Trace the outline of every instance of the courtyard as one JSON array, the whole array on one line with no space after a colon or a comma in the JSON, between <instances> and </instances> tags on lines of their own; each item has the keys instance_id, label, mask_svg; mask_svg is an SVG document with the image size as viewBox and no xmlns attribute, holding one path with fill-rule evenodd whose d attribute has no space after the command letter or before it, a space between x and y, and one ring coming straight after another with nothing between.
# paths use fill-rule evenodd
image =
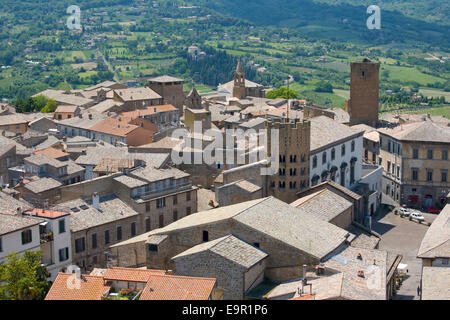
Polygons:
<instances>
[{"instance_id":1,"label":"courtyard","mask_svg":"<svg viewBox=\"0 0 450 320\"><path fill-rule=\"evenodd\" d=\"M418 300L420 299L417 293L417 287L419 286L421 277L421 260L416 258L416 256L422 240L429 227L425 224L421 224L411 221L407 218L401 218L400 215L395 215L394 211L390 211L386 214L381 214L373 223L372 229L381 235L381 240L379 245L379 249L388 251L399 254L403 256L401 263L408 265L408 272L402 285L394 298L398 300ZM432 223L437 216L433 214L423 213L426 222Z\"/></svg>"}]
</instances>

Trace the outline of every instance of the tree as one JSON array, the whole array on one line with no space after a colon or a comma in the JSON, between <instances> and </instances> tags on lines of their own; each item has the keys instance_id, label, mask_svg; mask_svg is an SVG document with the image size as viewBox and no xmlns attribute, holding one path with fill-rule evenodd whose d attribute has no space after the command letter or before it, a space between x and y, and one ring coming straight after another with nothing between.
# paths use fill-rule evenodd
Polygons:
<instances>
[{"instance_id":1,"label":"tree","mask_svg":"<svg viewBox=\"0 0 450 320\"><path fill-rule=\"evenodd\" d=\"M319 81L316 85L315 91L318 92L322 92L333 93L333 87L330 82L324 81Z\"/></svg>"},{"instance_id":2,"label":"tree","mask_svg":"<svg viewBox=\"0 0 450 320\"><path fill-rule=\"evenodd\" d=\"M50 113L55 111L57 107L57 105L56 101L52 99L48 99L48 100L46 104L40 111L42 113Z\"/></svg>"},{"instance_id":3,"label":"tree","mask_svg":"<svg viewBox=\"0 0 450 320\"><path fill-rule=\"evenodd\" d=\"M297 91L291 90L288 91L288 89L284 87L281 87L281 88L267 92L266 97L266 98L271 99L281 98L286 99L297 99L298 97Z\"/></svg>"},{"instance_id":4,"label":"tree","mask_svg":"<svg viewBox=\"0 0 450 320\"><path fill-rule=\"evenodd\" d=\"M45 297L50 287L50 283L46 280L49 275L45 267L41 265L41 251L34 252L26 251L22 257L16 253L12 253L6 257L7 262L0 265L0 300L43 300Z\"/></svg>"}]
</instances>

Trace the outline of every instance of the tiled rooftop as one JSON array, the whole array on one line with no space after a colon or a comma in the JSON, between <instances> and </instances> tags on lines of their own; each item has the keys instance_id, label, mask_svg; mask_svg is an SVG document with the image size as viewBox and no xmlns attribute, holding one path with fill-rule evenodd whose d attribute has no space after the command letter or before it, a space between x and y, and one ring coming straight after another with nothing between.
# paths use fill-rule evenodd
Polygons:
<instances>
[{"instance_id":1,"label":"tiled rooftop","mask_svg":"<svg viewBox=\"0 0 450 320\"><path fill-rule=\"evenodd\" d=\"M20 216L5 214L0 214L0 235L2 235L16 231L34 226L45 221L42 219L37 219L29 217Z\"/></svg>"}]
</instances>

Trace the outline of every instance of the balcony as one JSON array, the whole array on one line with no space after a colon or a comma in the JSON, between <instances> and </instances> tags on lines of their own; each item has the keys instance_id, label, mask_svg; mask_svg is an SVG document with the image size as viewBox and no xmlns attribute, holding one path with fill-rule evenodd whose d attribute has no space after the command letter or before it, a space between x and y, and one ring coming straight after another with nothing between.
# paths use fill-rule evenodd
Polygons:
<instances>
[{"instance_id":1,"label":"balcony","mask_svg":"<svg viewBox=\"0 0 450 320\"><path fill-rule=\"evenodd\" d=\"M53 241L54 239L53 232L50 232L46 233L41 233L40 236L40 240L41 244Z\"/></svg>"},{"instance_id":2,"label":"balcony","mask_svg":"<svg viewBox=\"0 0 450 320\"><path fill-rule=\"evenodd\" d=\"M102 300L137 300L139 297L142 291L141 289L121 289L123 290L118 290L120 291L116 293L114 292L109 292L102 297Z\"/></svg>"}]
</instances>

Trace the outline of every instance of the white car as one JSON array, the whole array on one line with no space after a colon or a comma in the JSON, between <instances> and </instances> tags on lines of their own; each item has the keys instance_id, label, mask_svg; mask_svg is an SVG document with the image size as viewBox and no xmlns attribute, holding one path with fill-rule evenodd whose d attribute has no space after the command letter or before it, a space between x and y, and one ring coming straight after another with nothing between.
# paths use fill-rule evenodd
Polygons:
<instances>
[{"instance_id":1,"label":"white car","mask_svg":"<svg viewBox=\"0 0 450 320\"><path fill-rule=\"evenodd\" d=\"M407 217L411 215L411 211L410 213L409 209L405 208L400 208L399 211L400 214L402 214Z\"/></svg>"},{"instance_id":2,"label":"white car","mask_svg":"<svg viewBox=\"0 0 450 320\"><path fill-rule=\"evenodd\" d=\"M409 216L410 220L414 219L418 221L425 221L425 219L422 214L418 213L411 213L410 218Z\"/></svg>"}]
</instances>

